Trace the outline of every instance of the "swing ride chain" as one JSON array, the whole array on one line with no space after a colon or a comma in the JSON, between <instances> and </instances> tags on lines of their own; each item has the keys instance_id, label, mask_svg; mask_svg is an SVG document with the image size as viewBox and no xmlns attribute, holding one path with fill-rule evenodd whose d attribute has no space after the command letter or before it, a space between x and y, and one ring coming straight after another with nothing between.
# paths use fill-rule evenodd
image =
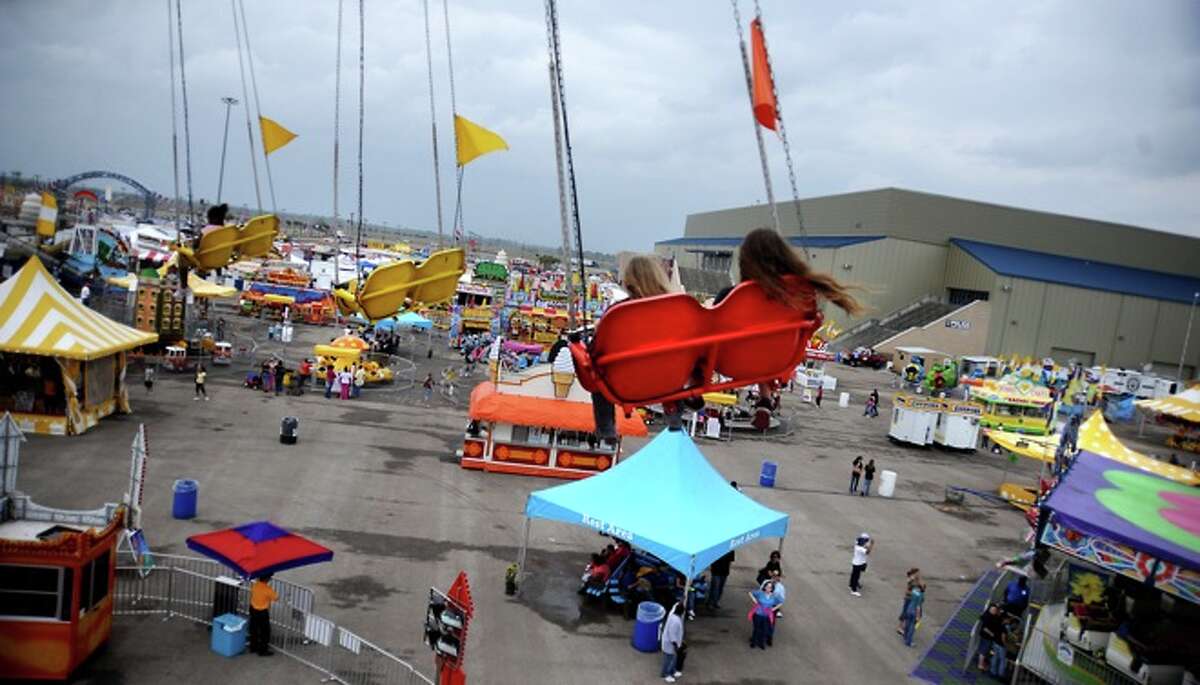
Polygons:
<instances>
[{"instance_id":1,"label":"swing ride chain","mask_svg":"<svg viewBox=\"0 0 1200 685\"><path fill-rule=\"evenodd\" d=\"M754 0L756 19L759 23L762 36L768 74L775 104L775 113L779 128L779 134L784 152L790 187L792 193L801 244L807 259L807 237L803 219L794 167L782 111L781 100L779 95L762 19L762 13L759 0Z\"/></svg>"},{"instance_id":2,"label":"swing ride chain","mask_svg":"<svg viewBox=\"0 0 1200 685\"><path fill-rule=\"evenodd\" d=\"M731 0L742 60L748 97L751 104L751 119L759 152L761 169L764 181L767 203L771 214L774 230L778 233L782 234L778 211L774 196L767 157L761 128L753 109L754 98L752 73L744 33L738 0Z\"/></svg>"},{"instance_id":3,"label":"swing ride chain","mask_svg":"<svg viewBox=\"0 0 1200 685\"><path fill-rule=\"evenodd\" d=\"M437 134L435 98L429 11L429 0L422 0L424 23L428 81L430 104L432 140L432 157L435 185L436 215L438 234L438 245L439 249L443 247L443 216L442 197L440 177L440 165Z\"/></svg>"},{"instance_id":4,"label":"swing ride chain","mask_svg":"<svg viewBox=\"0 0 1200 685\"><path fill-rule=\"evenodd\" d=\"M557 87L558 66L555 62L554 45L551 33L550 12L547 1L546 6L546 30L552 110L554 121L553 131L555 139L556 174L560 215L560 223L564 269L569 265L571 256L571 240L569 211L563 165L563 153L561 127L562 123ZM568 297L568 325L573 330L576 325L576 308L574 297Z\"/></svg>"},{"instance_id":5,"label":"swing ride chain","mask_svg":"<svg viewBox=\"0 0 1200 685\"><path fill-rule=\"evenodd\" d=\"M173 12L171 0L166 0L168 12L168 28L170 71L172 123L172 148L174 187L173 201L175 218L175 227L177 234L179 229L179 197L180 193L178 147L176 94L175 79L175 57Z\"/></svg>"},{"instance_id":6,"label":"swing ride chain","mask_svg":"<svg viewBox=\"0 0 1200 685\"><path fill-rule=\"evenodd\" d=\"M343 17L344 0L338 0L336 57L335 64L335 99L334 122L333 161L333 225L335 241L337 241L336 234L338 228L339 202L340 134L340 84L342 73L342 51ZM340 254L340 242L335 242L339 249L335 254L335 279L337 268L336 264Z\"/></svg>"},{"instance_id":7,"label":"swing ride chain","mask_svg":"<svg viewBox=\"0 0 1200 685\"><path fill-rule=\"evenodd\" d=\"M257 208L258 212L262 212L261 188L258 175L254 140L250 115L250 102L245 71L242 48L242 32L239 21L236 0L230 0L235 29L235 37L238 55L240 77L243 94L244 108L251 163L255 186Z\"/></svg>"},{"instance_id":8,"label":"swing ride chain","mask_svg":"<svg viewBox=\"0 0 1200 685\"><path fill-rule=\"evenodd\" d=\"M195 222L192 183L192 175L190 151L190 126L185 67L185 57L182 20L180 0L176 0L176 14L178 37L178 45L180 61L180 73L185 140L186 177L187 184L189 225Z\"/></svg>"},{"instance_id":9,"label":"swing ride chain","mask_svg":"<svg viewBox=\"0 0 1200 685\"><path fill-rule=\"evenodd\" d=\"M266 151L265 142L261 136L262 119L259 92L257 88L256 75L253 56L244 9L244 0L237 0L241 19L241 27L245 42L246 56L246 61L249 67L250 76L256 114L259 118L260 128L260 139L263 143L264 157L264 166L267 174L269 191L273 214L278 212L269 155Z\"/></svg>"},{"instance_id":10,"label":"swing ride chain","mask_svg":"<svg viewBox=\"0 0 1200 685\"><path fill-rule=\"evenodd\" d=\"M452 117L457 116L456 89L455 85L450 25L448 5L449 0L443 0L443 14L446 40L447 58L449 77L448 81L451 104ZM453 223L454 240L456 245L460 243L465 236L464 232L462 214L462 184L464 167L456 164L456 196ZM453 129L456 153L459 148L458 129L456 124Z\"/></svg>"},{"instance_id":11,"label":"swing ride chain","mask_svg":"<svg viewBox=\"0 0 1200 685\"><path fill-rule=\"evenodd\" d=\"M365 15L364 6L365 0L359 0L358 4L359 16L359 87L358 154L357 158L358 174L358 187L357 200L358 218L355 251L356 258L355 271L357 279L356 288L360 293L364 285L361 270L361 253L363 218L363 159L365 72Z\"/></svg>"},{"instance_id":12,"label":"swing ride chain","mask_svg":"<svg viewBox=\"0 0 1200 685\"><path fill-rule=\"evenodd\" d=\"M557 79L557 90L563 128L563 139L566 152L567 168L577 251L579 262L582 301L581 316L586 322L587 300L587 284L582 241L582 232L579 212L576 179L573 161L573 152L571 144L561 57L560 35L556 0L546 0L552 41L554 66ZM570 265L565 263L564 268L568 284L570 283Z\"/></svg>"}]
</instances>

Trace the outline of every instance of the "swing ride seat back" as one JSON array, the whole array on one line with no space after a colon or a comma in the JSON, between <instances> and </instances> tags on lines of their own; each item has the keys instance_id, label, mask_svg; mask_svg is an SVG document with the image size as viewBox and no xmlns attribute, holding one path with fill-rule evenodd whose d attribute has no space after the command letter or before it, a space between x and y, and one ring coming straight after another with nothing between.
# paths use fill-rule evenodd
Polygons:
<instances>
[{"instance_id":1,"label":"swing ride seat back","mask_svg":"<svg viewBox=\"0 0 1200 685\"><path fill-rule=\"evenodd\" d=\"M580 341L570 345L577 376L584 389L600 393L615 404L631 407L676 400L790 377L796 366L803 362L810 337L821 324L822 316L814 305L802 310L771 300L757 284L748 281L737 286L719 305L707 309L689 295L678 293L622 302L609 309L601 320L589 347ZM721 375L721 380L713 381L714 373Z\"/></svg>"},{"instance_id":2,"label":"swing ride seat back","mask_svg":"<svg viewBox=\"0 0 1200 685\"><path fill-rule=\"evenodd\" d=\"M274 215L262 215L251 219L241 226L231 224L205 230L200 239L199 246L195 249L181 245L176 251L194 268L203 271L213 270L225 267L233 261L236 255L240 257L258 257L268 254L272 247L274 239L278 232L278 218Z\"/></svg>"},{"instance_id":3,"label":"swing ride seat back","mask_svg":"<svg viewBox=\"0 0 1200 685\"><path fill-rule=\"evenodd\" d=\"M437 251L419 264L406 260L390 263L374 269L366 279L356 298L357 306L368 319L374 321L394 314L406 304L406 300L428 304L434 304L451 298L455 293L459 278L465 270L465 252L460 248ZM340 303L344 296L339 296Z\"/></svg>"}]
</instances>

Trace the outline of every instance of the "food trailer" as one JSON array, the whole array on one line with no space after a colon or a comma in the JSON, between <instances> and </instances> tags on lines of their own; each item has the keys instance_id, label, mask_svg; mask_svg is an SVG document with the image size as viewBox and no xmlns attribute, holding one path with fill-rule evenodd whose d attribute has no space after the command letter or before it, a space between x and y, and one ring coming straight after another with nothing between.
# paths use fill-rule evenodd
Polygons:
<instances>
[{"instance_id":1,"label":"food trailer","mask_svg":"<svg viewBox=\"0 0 1200 685\"><path fill-rule=\"evenodd\" d=\"M983 427L1035 435L1045 435L1050 432L1055 412L1055 403L1048 388L1041 386L1027 379L1021 379L1011 375L997 380L986 380L979 385L970 387L969 398L978 402L984 407L980 422Z\"/></svg>"}]
</instances>

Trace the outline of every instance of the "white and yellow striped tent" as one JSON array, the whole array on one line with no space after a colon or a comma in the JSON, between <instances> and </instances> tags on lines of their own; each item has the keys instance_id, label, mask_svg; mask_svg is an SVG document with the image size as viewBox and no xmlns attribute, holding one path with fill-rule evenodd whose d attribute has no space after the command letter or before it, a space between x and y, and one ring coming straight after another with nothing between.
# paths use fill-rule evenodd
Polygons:
<instances>
[{"instance_id":1,"label":"white and yellow striped tent","mask_svg":"<svg viewBox=\"0 0 1200 685\"><path fill-rule=\"evenodd\" d=\"M116 322L88 308L63 289L35 255L14 276L0 284L0 351L90 361L155 342L158 334L143 332Z\"/></svg>"},{"instance_id":2,"label":"white and yellow striped tent","mask_svg":"<svg viewBox=\"0 0 1200 685\"><path fill-rule=\"evenodd\" d=\"M1134 403L1140 408L1156 413L1168 415L1181 420L1200 424L1200 383L1176 394L1156 399L1140 400Z\"/></svg>"},{"instance_id":3,"label":"white and yellow striped tent","mask_svg":"<svg viewBox=\"0 0 1200 685\"><path fill-rule=\"evenodd\" d=\"M1104 418L1102 412L1096 411L1080 426L1077 442L1079 448L1186 485L1200 485L1200 476L1186 468L1172 465L1131 449L1121 442L1112 432ZM994 443L1015 454L1042 461L1053 463L1059 440L1059 434L1041 437L1017 435L1003 431L988 429L985 433Z\"/></svg>"}]
</instances>

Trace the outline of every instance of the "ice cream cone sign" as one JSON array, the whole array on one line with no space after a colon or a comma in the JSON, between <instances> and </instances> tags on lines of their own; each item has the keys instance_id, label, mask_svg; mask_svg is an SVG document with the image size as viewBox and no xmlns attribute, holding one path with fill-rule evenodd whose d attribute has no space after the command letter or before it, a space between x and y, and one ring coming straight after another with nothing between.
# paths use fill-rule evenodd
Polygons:
<instances>
[{"instance_id":1,"label":"ice cream cone sign","mask_svg":"<svg viewBox=\"0 0 1200 685\"><path fill-rule=\"evenodd\" d=\"M565 346L560 349L552 363L551 379L554 387L555 397L559 399L567 398L576 375L570 350Z\"/></svg>"}]
</instances>

